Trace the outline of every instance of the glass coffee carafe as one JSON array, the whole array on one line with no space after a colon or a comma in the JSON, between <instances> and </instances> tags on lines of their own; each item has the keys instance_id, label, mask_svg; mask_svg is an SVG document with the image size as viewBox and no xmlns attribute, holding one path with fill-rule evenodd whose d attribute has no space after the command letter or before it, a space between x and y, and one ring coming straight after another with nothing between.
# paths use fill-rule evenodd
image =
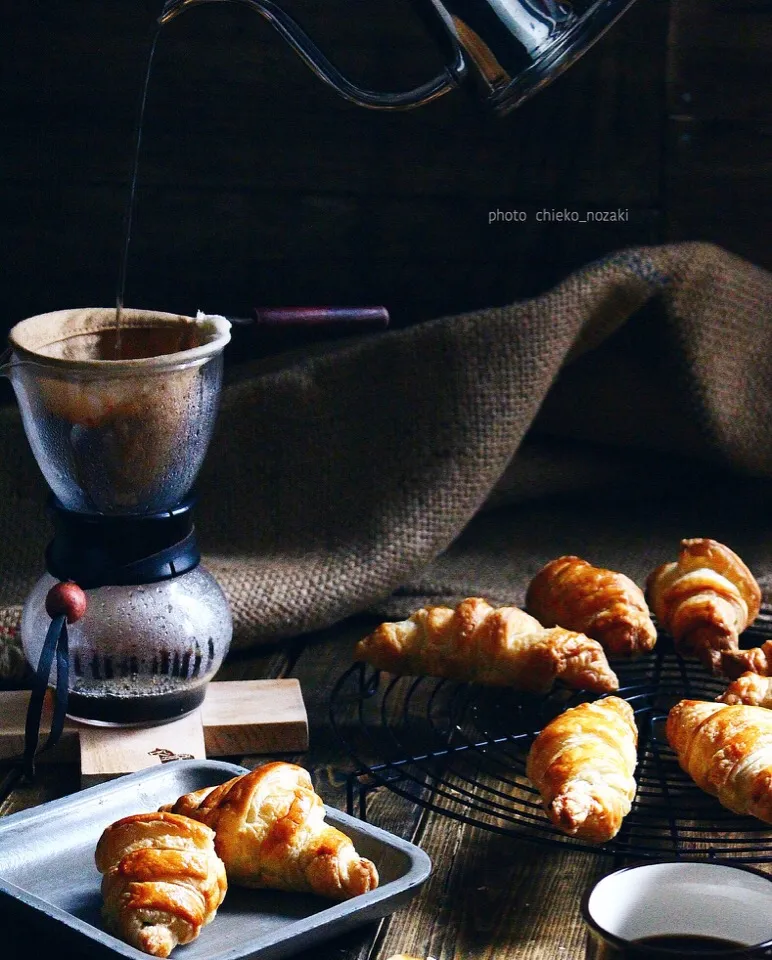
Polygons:
<instances>
[{"instance_id":1,"label":"glass coffee carafe","mask_svg":"<svg viewBox=\"0 0 772 960\"><path fill-rule=\"evenodd\" d=\"M24 603L21 641L33 669L38 663L51 619L45 608L48 591L60 581L73 581L86 592L86 613L69 627L68 715L91 723L132 724L175 718L198 707L230 644L232 626L229 605L214 577L201 565L192 519L190 492L206 453L216 419L222 379L222 352L230 337L229 321L218 317L192 318L124 309L118 331L115 308L61 311L24 320L10 331L11 352L0 369L12 381L31 448L53 493L51 509L55 535L46 553L46 570Z\"/></svg>"}]
</instances>

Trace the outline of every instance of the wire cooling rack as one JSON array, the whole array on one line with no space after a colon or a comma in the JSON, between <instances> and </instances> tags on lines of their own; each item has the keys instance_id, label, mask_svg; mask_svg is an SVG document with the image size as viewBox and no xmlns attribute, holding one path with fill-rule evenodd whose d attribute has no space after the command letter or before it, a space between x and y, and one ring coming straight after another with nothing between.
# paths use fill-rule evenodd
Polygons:
<instances>
[{"instance_id":1,"label":"wire cooling rack","mask_svg":"<svg viewBox=\"0 0 772 960\"><path fill-rule=\"evenodd\" d=\"M639 730L637 792L632 809L615 840L600 846L561 834L548 820L538 793L524 774L529 747L539 730L558 713L596 696L560 688L543 697L425 677L393 677L356 663L339 679L331 695L331 723L357 766L348 779L348 811L367 820L367 798L374 789L383 786L427 810L501 834L512 835L554 846L639 858L694 856L720 857L748 863L772 862L772 825L731 813L703 791L681 770L664 734L668 709L682 697L714 700L728 682L711 676L698 662L678 657L667 638L660 638L653 656L613 665L621 683L618 694L632 705ZM768 623L745 632L746 646L771 635Z\"/></svg>"}]
</instances>

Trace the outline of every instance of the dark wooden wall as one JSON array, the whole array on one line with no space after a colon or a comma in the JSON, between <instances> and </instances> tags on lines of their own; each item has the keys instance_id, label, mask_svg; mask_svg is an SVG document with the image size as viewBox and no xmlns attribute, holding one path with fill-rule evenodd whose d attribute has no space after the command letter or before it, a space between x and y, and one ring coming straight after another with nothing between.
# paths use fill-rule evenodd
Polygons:
<instances>
[{"instance_id":1,"label":"dark wooden wall","mask_svg":"<svg viewBox=\"0 0 772 960\"><path fill-rule=\"evenodd\" d=\"M770 0L641 0L572 71L504 121L493 120L460 91L411 114L378 114L348 105L320 84L252 11L238 4L201 6L187 12L162 33L150 91L126 301L136 306L242 314L255 304L384 303L399 324L536 294L572 268L620 246L676 239L710 239L771 267L772 251L766 240L772 173L769 69L772 41ZM66 306L113 303L136 106L156 0L114 3L101 0L3 0L0 94L0 239L3 327L34 313ZM289 0L287 6L349 74L373 86L406 88L437 72L438 56L406 0ZM627 223L537 224L537 210L567 207L572 210L627 209ZM489 210L526 210L529 222L488 224Z\"/></svg>"},{"instance_id":2,"label":"dark wooden wall","mask_svg":"<svg viewBox=\"0 0 772 960\"><path fill-rule=\"evenodd\" d=\"M669 36L668 93L669 130L664 162L667 178L668 237L710 239L767 267L772 267L772 246L768 224L772 210L772 2L768 0L712 0L707 4L694 0L675 0Z\"/></svg>"}]
</instances>

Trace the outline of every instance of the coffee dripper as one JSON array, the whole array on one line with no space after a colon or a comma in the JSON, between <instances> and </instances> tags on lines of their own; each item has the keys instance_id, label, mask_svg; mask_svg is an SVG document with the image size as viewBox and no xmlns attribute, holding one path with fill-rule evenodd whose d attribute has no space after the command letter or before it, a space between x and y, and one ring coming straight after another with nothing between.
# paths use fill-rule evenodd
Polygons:
<instances>
[{"instance_id":1,"label":"coffee dripper","mask_svg":"<svg viewBox=\"0 0 772 960\"><path fill-rule=\"evenodd\" d=\"M479 98L499 116L506 115L574 63L635 0L411 0L442 52L447 64L440 74L415 89L399 93L368 91L345 77L330 61L299 24L272 0L166 0L159 22L168 23L187 8L205 3L244 2L264 17L319 78L347 100L370 109L403 110L421 106L460 86L475 88Z\"/></svg>"},{"instance_id":2,"label":"coffee dripper","mask_svg":"<svg viewBox=\"0 0 772 960\"><path fill-rule=\"evenodd\" d=\"M194 318L124 309L118 331L115 308L60 311L23 320L9 332L10 352L0 370L13 384L29 444L52 491L50 510L55 535L46 552L46 570L24 603L21 632L25 655L33 667L57 652L60 657L42 682L57 685L57 704L63 692L69 717L101 725L131 725L169 720L192 711L203 702L207 684L221 664L231 641L232 623L228 603L216 580L201 564L193 526L191 489L201 466L215 425L222 380L223 350L230 338L230 322L220 317ZM72 581L84 595L85 613L64 627L65 655L51 629L50 590L63 581Z\"/></svg>"}]
</instances>

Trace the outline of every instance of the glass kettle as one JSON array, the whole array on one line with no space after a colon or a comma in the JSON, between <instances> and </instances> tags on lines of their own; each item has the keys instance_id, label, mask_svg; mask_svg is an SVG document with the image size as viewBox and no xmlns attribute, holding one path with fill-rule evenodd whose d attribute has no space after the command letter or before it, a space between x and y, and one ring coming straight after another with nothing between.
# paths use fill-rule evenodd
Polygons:
<instances>
[{"instance_id":1,"label":"glass kettle","mask_svg":"<svg viewBox=\"0 0 772 960\"><path fill-rule=\"evenodd\" d=\"M635 0L411 0L443 51L447 64L442 73L415 89L397 94L365 90L343 76L295 21L272 0L167 0L159 22L167 23L188 7L215 2L246 2L269 22L322 81L353 103L370 109L403 110L426 104L461 85L474 84L482 101L501 117L519 105L577 60Z\"/></svg>"}]
</instances>

